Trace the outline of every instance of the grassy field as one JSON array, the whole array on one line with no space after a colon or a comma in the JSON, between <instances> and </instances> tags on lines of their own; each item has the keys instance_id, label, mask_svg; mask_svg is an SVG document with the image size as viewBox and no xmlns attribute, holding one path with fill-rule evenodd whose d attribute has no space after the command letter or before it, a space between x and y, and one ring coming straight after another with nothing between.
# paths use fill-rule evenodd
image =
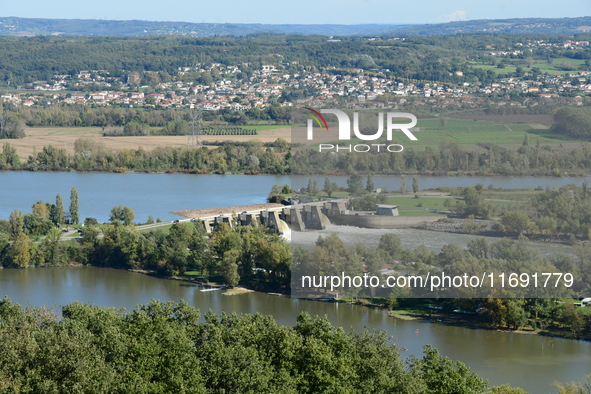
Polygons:
<instances>
[{"instance_id":1,"label":"grassy field","mask_svg":"<svg viewBox=\"0 0 591 394\"><path fill-rule=\"evenodd\" d=\"M414 194L410 193L402 194L396 193L390 193L386 199L385 204L398 206L400 216L441 216L445 214L434 212L434 210L448 210L443 205L446 199L452 199L454 205L458 196L444 195L434 196L432 192L419 192L416 194L420 197L415 198ZM505 189L493 190L483 189L483 197L494 205L505 205L515 203L526 203L534 196L544 191L530 190L521 190ZM340 191L332 193L332 198L350 198L349 192ZM316 198L329 198L326 194L321 193L312 197Z\"/></svg>"},{"instance_id":2,"label":"grassy field","mask_svg":"<svg viewBox=\"0 0 591 394\"><path fill-rule=\"evenodd\" d=\"M496 66L490 65L486 65L474 63L470 65L474 68L481 69L487 71L487 70L491 70L497 74L497 75L501 74L512 73L516 72L516 66L512 66L508 65L503 68L499 68Z\"/></svg>"},{"instance_id":3,"label":"grassy field","mask_svg":"<svg viewBox=\"0 0 591 394\"><path fill-rule=\"evenodd\" d=\"M393 205L398 205L398 208L400 216L441 216L444 214L433 212L434 209L445 210L446 208L442 205L447 198L437 197L431 197L421 196L418 198L407 196L391 196L386 199L386 204ZM422 207L417 205L422 204Z\"/></svg>"},{"instance_id":4,"label":"grassy field","mask_svg":"<svg viewBox=\"0 0 591 394\"><path fill-rule=\"evenodd\" d=\"M497 74L515 73L517 67L522 67L524 71L530 71L534 67L540 68L543 73L547 73L551 75L562 75L572 73L576 73L579 69L579 67L585 64L585 60L581 59L561 58L552 59L551 63L545 60L536 60L532 63L531 68L525 60L513 59L503 69L493 65L487 65L475 63L469 63L472 67L484 70L491 70Z\"/></svg>"},{"instance_id":5,"label":"grassy field","mask_svg":"<svg viewBox=\"0 0 591 394\"><path fill-rule=\"evenodd\" d=\"M544 125L532 125L528 123L513 123L495 122L479 120L475 121L466 119L444 119L445 125L441 124L439 119L419 119L417 126L421 130L416 132L417 142L403 142L404 147L425 146L439 145L442 141L450 141L460 145L475 145L478 143L484 143L508 145L521 145L526 135L529 135L530 141L534 142L539 139L541 144L554 144L558 141L543 134L549 131L539 128ZM571 139L560 139L563 141L571 141Z\"/></svg>"},{"instance_id":6,"label":"grassy field","mask_svg":"<svg viewBox=\"0 0 591 394\"><path fill-rule=\"evenodd\" d=\"M405 149L414 148L421 150L428 146L437 146L446 140L466 147L471 146L477 149L476 144L480 143L487 144L493 144L516 148L522 145L525 137L529 136L530 144L535 144L538 140L541 145L556 145L561 144L565 147L572 147L579 146L579 142L571 138L554 134L549 129L549 125L538 123L528 123L506 122L483 120L444 118L444 125L439 118L419 119L416 127L420 130L412 132L419 141L410 141L400 132L394 134L394 142L402 144ZM331 138L324 134L320 135L323 140L318 139L320 143L333 142L336 137L336 132ZM350 143L355 144L368 143L357 139L352 139ZM336 130L337 126L329 123L329 128Z\"/></svg>"}]
</instances>

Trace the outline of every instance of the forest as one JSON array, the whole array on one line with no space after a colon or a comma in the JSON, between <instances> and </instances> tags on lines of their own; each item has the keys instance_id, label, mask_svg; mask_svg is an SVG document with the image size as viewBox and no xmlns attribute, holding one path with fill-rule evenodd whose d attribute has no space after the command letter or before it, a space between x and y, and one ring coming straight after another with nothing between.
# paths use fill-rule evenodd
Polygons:
<instances>
[{"instance_id":1,"label":"forest","mask_svg":"<svg viewBox=\"0 0 591 394\"><path fill-rule=\"evenodd\" d=\"M385 35L382 40L373 41L356 37L343 37L337 42L327 42L326 36L305 35L275 35L270 34L241 37L228 36L203 38L176 36L114 37L0 37L0 56L3 60L0 70L0 84L16 86L41 80L51 81L55 74L75 76L82 70L104 70L111 77L120 77L124 79L132 73L143 73L155 72L176 80L179 68L216 63L240 67L239 80L264 64L281 64L285 72L291 74L306 70L318 70L322 68L384 70L387 76L425 81L438 81L442 83L478 82L489 83L498 79L496 72L471 67L469 61L489 58L483 50L488 45L500 50L528 40L541 40L556 43L573 38L568 35L535 34L459 35L446 37L432 36L412 36L391 40ZM533 50L528 56L547 58L566 58L589 59L588 51L569 48L557 49L550 52L540 47ZM589 34L581 33L575 38L588 40ZM200 75L189 73L184 78L197 79ZM456 75L455 71L461 71L463 76Z\"/></svg>"},{"instance_id":2,"label":"forest","mask_svg":"<svg viewBox=\"0 0 591 394\"><path fill-rule=\"evenodd\" d=\"M4 392L22 392L83 393L94 392L127 393L135 392L150 393L307 393L330 392L363 393L371 392L416 394L483 393L490 385L462 363L450 360L427 344L423 356L403 360L399 348L390 344L390 339L382 332L347 333L341 328L333 327L327 319L302 313L294 327L279 325L269 316L206 313L200 321L201 313L184 302L163 302L155 300L127 311L76 303L62 306L60 319L52 309L30 307L24 308L5 297L0 304L0 390ZM524 394L523 390L510 388L505 385L489 393Z\"/></svg>"}]
</instances>

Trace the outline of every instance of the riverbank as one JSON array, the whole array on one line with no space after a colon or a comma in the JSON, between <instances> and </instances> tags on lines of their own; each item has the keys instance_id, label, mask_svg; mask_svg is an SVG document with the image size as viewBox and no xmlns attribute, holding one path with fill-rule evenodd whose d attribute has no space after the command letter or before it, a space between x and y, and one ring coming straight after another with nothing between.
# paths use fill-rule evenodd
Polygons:
<instances>
[{"instance_id":1,"label":"riverbank","mask_svg":"<svg viewBox=\"0 0 591 394\"><path fill-rule=\"evenodd\" d=\"M342 304L360 306L387 311L387 315L394 318L406 321L419 321L477 330L487 330L506 333L529 335L535 335L567 339L591 341L591 332L584 334L583 329L576 335L570 327L559 327L553 326L548 329L537 329L530 326L524 326L517 329L513 329L495 326L481 320L481 315L476 313L456 312L444 312L440 309L430 307L434 300L426 299L366 299L364 298L353 300L345 298L333 301ZM400 301L408 305L391 308Z\"/></svg>"},{"instance_id":2,"label":"riverbank","mask_svg":"<svg viewBox=\"0 0 591 394\"><path fill-rule=\"evenodd\" d=\"M581 335L577 336L570 332L568 328L556 328L549 330L536 329L529 327L521 327L518 329L512 329L493 326L487 323L477 320L480 316L469 314L443 313L436 310L429 309L429 311L419 312L415 310L402 310L392 310L388 312L388 315L395 318L409 321L418 320L428 321L434 324L441 324L471 329L488 330L506 333L530 335L536 335L568 339L591 341L591 335Z\"/></svg>"}]
</instances>

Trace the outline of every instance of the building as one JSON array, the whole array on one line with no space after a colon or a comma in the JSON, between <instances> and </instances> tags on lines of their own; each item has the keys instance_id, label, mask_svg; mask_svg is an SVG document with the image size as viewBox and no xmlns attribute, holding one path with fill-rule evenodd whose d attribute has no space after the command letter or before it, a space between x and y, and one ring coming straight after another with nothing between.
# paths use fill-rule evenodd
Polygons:
<instances>
[{"instance_id":1,"label":"building","mask_svg":"<svg viewBox=\"0 0 591 394\"><path fill-rule=\"evenodd\" d=\"M393 205L384 205L378 204L376 213L377 215L392 216L399 216L398 207L399 206Z\"/></svg>"}]
</instances>

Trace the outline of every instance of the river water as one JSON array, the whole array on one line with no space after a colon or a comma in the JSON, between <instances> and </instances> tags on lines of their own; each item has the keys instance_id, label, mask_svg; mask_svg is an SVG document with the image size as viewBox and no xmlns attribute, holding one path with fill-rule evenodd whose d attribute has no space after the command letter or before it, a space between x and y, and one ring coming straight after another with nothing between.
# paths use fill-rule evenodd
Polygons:
<instances>
[{"instance_id":1,"label":"river water","mask_svg":"<svg viewBox=\"0 0 591 394\"><path fill-rule=\"evenodd\" d=\"M0 218L7 219L11 211L17 209L25 213L31 212L32 205L40 200L55 203L56 194L60 193L64 202L64 208L68 211L71 188L75 186L79 194L80 218L93 217L100 222L107 222L112 208L119 205L128 206L134 210L136 222L145 222L149 215L164 220L172 220L180 217L169 212L178 210L204 208L212 208L251 204L264 202L274 183L289 184L291 179L287 176L211 175L167 174L137 174L133 173L119 174L102 173L26 172L0 172Z\"/></svg>"},{"instance_id":2,"label":"river water","mask_svg":"<svg viewBox=\"0 0 591 394\"><path fill-rule=\"evenodd\" d=\"M264 202L273 184L291 184L294 188L307 187L309 176L237 175L145 174L128 173L124 174L60 172L5 172L0 172L0 219L7 219L11 211L17 209L25 213L31 212L32 205L38 201L55 202L56 195L60 193L64 201L64 208L68 210L71 187L76 187L79 195L81 218L90 217L96 218L101 222L107 221L111 209L118 205L129 206L134 210L137 222L145 222L149 215L164 220L172 220L179 217L169 212L177 210L220 207L252 204ZM567 178L506 177L492 178L470 177L417 177L421 189L456 186L473 186L479 183L486 187L517 188L558 187L571 183L581 185L587 178ZM389 190L399 190L401 177L373 176L375 187L385 187ZM347 177L343 176L334 176L331 180L346 188ZM412 185L412 177L406 177L405 181L408 188ZM317 177L320 189L324 183L324 177Z\"/></svg>"},{"instance_id":3,"label":"river water","mask_svg":"<svg viewBox=\"0 0 591 394\"><path fill-rule=\"evenodd\" d=\"M300 300L260 293L225 296L219 291L201 292L199 287L183 282L156 278L136 273L118 270L92 267L60 267L56 268L0 269L0 296L6 295L22 305L61 305L76 301L104 306L122 307L130 309L141 303L146 303L153 299L177 301L183 299L204 313L210 310L215 312L260 313L272 315L280 324L294 325L298 314L304 311L314 315L327 316L333 325L360 332L365 328L372 330L386 330L389 335L399 340L392 342L408 349L402 356L416 355L420 357L423 345L432 344L444 355L467 364L475 372L495 385L507 383L527 389L530 393L541 394L555 392L551 386L554 381L568 382L581 379L591 371L591 343L587 342L538 336L469 329L424 321L406 321L388 317L384 311L365 307Z\"/></svg>"}]
</instances>

